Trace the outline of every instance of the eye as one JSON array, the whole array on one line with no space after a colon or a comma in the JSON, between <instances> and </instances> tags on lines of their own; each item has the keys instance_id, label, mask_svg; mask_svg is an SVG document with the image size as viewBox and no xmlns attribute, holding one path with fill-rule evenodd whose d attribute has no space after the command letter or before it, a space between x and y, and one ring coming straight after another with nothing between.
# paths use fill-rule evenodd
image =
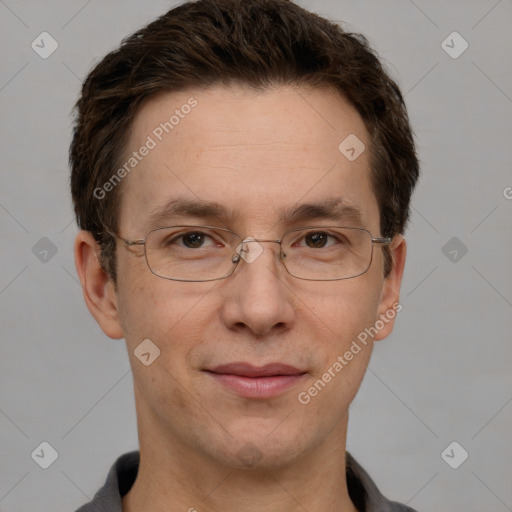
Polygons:
<instances>
[{"instance_id":1,"label":"eye","mask_svg":"<svg viewBox=\"0 0 512 512\"><path fill-rule=\"evenodd\" d=\"M335 241L333 236L326 232L312 232L304 235L304 240L307 246L311 248L324 248L332 245Z\"/></svg>"},{"instance_id":2,"label":"eye","mask_svg":"<svg viewBox=\"0 0 512 512\"><path fill-rule=\"evenodd\" d=\"M179 236L178 238L181 239L183 245L188 248L198 248L202 247L215 245L213 239L208 235L204 233L200 232L189 232Z\"/></svg>"},{"instance_id":3,"label":"eye","mask_svg":"<svg viewBox=\"0 0 512 512\"><path fill-rule=\"evenodd\" d=\"M220 244L213 239L213 237L208 234L201 231L190 231L188 232L167 236L161 245L170 248L174 246L185 248L195 249L219 246Z\"/></svg>"}]
</instances>

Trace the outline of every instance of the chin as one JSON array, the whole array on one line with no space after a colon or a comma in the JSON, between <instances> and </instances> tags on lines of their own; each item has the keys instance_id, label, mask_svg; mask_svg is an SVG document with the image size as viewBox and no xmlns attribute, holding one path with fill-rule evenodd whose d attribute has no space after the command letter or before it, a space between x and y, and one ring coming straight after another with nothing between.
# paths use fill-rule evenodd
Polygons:
<instances>
[{"instance_id":1,"label":"chin","mask_svg":"<svg viewBox=\"0 0 512 512\"><path fill-rule=\"evenodd\" d=\"M227 436L220 442L214 455L218 461L225 465L239 469L259 469L274 470L292 465L308 450L308 440L301 432L291 432L289 426L276 426L276 421L261 421L256 421L251 425L245 425L243 429L227 429L233 436Z\"/></svg>"}]
</instances>

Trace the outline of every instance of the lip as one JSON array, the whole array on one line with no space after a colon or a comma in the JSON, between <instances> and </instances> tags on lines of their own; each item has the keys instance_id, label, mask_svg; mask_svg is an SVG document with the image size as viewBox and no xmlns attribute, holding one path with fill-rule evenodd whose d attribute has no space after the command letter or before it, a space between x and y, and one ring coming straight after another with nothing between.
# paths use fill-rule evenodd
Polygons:
<instances>
[{"instance_id":1,"label":"lip","mask_svg":"<svg viewBox=\"0 0 512 512\"><path fill-rule=\"evenodd\" d=\"M295 385L304 378L307 373L292 366L279 363L273 363L258 367L242 362L229 363L205 371L220 384L235 392L239 395L246 398L257 398L261 399L270 398L283 393Z\"/></svg>"}]
</instances>

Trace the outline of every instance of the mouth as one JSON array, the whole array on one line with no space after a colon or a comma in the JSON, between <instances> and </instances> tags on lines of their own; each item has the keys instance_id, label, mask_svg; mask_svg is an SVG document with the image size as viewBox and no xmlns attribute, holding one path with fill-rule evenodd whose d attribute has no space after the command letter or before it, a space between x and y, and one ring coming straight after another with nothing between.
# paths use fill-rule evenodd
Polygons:
<instances>
[{"instance_id":1,"label":"mouth","mask_svg":"<svg viewBox=\"0 0 512 512\"><path fill-rule=\"evenodd\" d=\"M242 362L236 362L228 364L221 365L211 369L205 370L216 382L245 398L265 399L280 395L294 386L304 379L308 373L289 365L278 363L273 363L258 367Z\"/></svg>"}]
</instances>

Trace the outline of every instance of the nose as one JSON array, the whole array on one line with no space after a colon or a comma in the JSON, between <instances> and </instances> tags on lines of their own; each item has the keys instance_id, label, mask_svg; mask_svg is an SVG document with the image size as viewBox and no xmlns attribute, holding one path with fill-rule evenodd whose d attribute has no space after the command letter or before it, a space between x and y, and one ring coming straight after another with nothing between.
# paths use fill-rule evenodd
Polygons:
<instances>
[{"instance_id":1,"label":"nose","mask_svg":"<svg viewBox=\"0 0 512 512\"><path fill-rule=\"evenodd\" d=\"M280 248L278 240L246 239L237 250L240 260L237 268L233 275L225 281L223 306L221 315L224 323L230 330L247 331L258 337L268 336L274 333L286 331L292 327L295 321L295 310L293 302L293 295L287 282L287 273L279 260Z\"/></svg>"}]
</instances>

